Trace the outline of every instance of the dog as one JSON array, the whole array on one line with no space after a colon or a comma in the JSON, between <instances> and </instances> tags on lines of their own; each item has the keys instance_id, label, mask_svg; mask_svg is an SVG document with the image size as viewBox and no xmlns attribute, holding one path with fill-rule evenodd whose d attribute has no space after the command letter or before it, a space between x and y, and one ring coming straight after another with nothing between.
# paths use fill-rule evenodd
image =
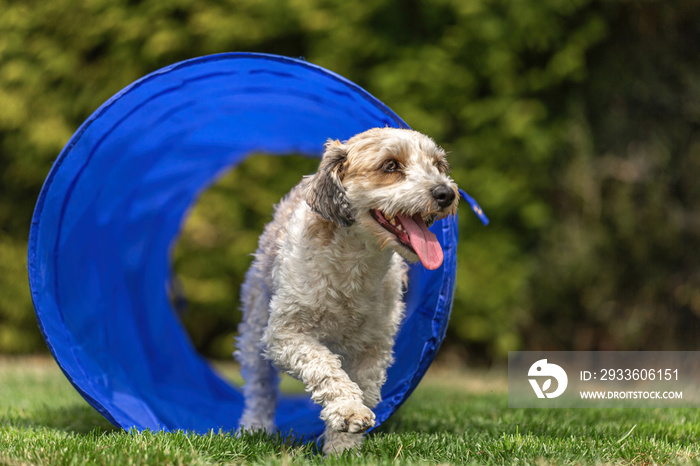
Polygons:
<instances>
[{"instance_id":1,"label":"dog","mask_svg":"<svg viewBox=\"0 0 700 466\"><path fill-rule=\"evenodd\" d=\"M242 429L274 431L278 376L280 369L303 382L313 401L322 407L320 417L325 423L323 453L330 455L361 446L363 433L375 425L373 409L381 400L381 389L393 359L393 343L404 314L403 294L407 279L407 263L420 261L426 269L438 269L443 262L443 251L435 235L428 229L434 221L455 214L459 200L458 186L450 177L445 151L427 136L409 129L373 128L342 142L328 139L317 173L304 177L275 208L273 219L265 228L241 290L242 316L234 354L240 363L244 381L244 409L240 422Z\"/></svg>"}]
</instances>

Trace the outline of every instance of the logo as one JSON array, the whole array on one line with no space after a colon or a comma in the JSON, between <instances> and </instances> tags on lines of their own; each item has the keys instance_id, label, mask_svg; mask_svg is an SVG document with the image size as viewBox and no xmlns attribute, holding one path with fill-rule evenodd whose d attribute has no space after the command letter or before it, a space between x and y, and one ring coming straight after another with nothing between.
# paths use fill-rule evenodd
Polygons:
<instances>
[{"instance_id":1,"label":"logo","mask_svg":"<svg viewBox=\"0 0 700 466\"><path fill-rule=\"evenodd\" d=\"M555 398L561 395L566 389L568 382L568 378L566 373L559 365L548 363L546 359L542 359L535 362L530 368L528 372L528 377L537 377L528 379L538 398ZM556 390L549 392L552 384L552 378L557 381ZM546 377L540 387L538 378L543 378Z\"/></svg>"}]
</instances>

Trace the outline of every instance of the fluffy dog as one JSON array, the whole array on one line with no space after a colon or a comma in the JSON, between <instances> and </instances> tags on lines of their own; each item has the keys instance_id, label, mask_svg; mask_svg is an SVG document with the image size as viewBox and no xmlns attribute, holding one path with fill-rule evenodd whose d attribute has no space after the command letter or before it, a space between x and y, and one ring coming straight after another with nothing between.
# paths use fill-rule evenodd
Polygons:
<instances>
[{"instance_id":1,"label":"fluffy dog","mask_svg":"<svg viewBox=\"0 0 700 466\"><path fill-rule=\"evenodd\" d=\"M304 178L276 207L273 221L266 226L242 288L243 320L239 327L236 355L244 378L245 408L240 422L243 428L273 431L277 396L278 371L283 370L304 383L313 401L322 407L321 418L326 423L324 453L331 454L361 445L363 432L375 425L375 416L371 409L380 402L387 367L393 362L393 343L404 313L403 290L406 282L407 262L421 261L426 269L437 269L443 262L443 252L437 238L428 228L435 220L455 213L459 197L457 185L450 177L444 151L428 137L411 129L374 128L343 142L328 140L317 172Z\"/></svg>"}]
</instances>

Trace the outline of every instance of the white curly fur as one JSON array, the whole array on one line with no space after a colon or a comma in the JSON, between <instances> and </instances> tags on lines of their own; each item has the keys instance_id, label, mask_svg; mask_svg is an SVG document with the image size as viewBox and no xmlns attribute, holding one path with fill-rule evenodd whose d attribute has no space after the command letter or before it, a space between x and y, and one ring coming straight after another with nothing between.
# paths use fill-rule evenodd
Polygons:
<instances>
[{"instance_id":1,"label":"white curly fur","mask_svg":"<svg viewBox=\"0 0 700 466\"><path fill-rule=\"evenodd\" d=\"M444 151L426 136L411 130L376 128L360 134L343 143L329 140L317 173L303 179L276 207L273 221L266 226L242 288L243 320L239 327L236 355L244 378L245 407L240 423L243 428L273 431L277 396L278 370L283 370L304 383L313 401L322 406L321 417L326 423L324 453L335 454L361 445L363 433L376 424L373 409L381 400L381 388L386 379L386 369L393 361L392 346L404 313L402 295L407 269L405 260L416 261L419 256L399 242L396 235L380 225L371 212L378 208L387 219L402 213L410 217L417 214L431 221L454 213L458 202L457 186L448 175ZM439 202L434 193L437 186L443 186L443 199ZM445 199L445 186L454 193Z\"/></svg>"}]
</instances>

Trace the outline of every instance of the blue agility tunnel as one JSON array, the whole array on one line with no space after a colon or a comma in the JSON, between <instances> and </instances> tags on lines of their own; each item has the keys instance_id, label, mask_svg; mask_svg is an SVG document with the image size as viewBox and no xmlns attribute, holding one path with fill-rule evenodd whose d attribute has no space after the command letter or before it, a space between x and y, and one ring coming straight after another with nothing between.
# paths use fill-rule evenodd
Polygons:
<instances>
[{"instance_id":1,"label":"blue agility tunnel","mask_svg":"<svg viewBox=\"0 0 700 466\"><path fill-rule=\"evenodd\" d=\"M163 68L131 84L106 102L78 129L55 162L42 189L32 221L28 255L30 286L39 324L49 348L62 370L81 395L110 422L125 429L180 430L199 432L237 429L244 401L239 390L220 378L194 349L167 295L171 276L171 254L186 213L196 199L216 178L255 151L278 155L294 153L320 157L327 138L343 140L372 127L408 127L396 114L361 88L338 75L303 61L270 55L234 53L201 57ZM455 281L457 233L456 218L449 218L432 226L444 250L444 264L436 271L427 271L419 264L411 268L407 297L407 315L395 345L396 363L390 368L381 403L375 410L379 424L387 419L412 392L428 368L444 336L452 304ZM279 430L310 438L323 432L318 407L306 397L282 397L277 418Z\"/></svg>"}]
</instances>

